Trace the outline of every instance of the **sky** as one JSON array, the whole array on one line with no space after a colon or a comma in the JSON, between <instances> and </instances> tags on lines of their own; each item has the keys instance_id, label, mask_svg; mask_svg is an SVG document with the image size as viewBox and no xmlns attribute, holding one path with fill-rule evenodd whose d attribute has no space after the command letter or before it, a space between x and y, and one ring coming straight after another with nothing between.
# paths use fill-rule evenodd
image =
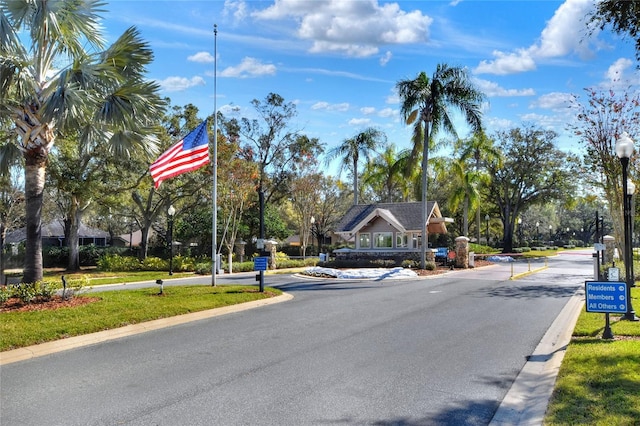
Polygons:
<instances>
[{"instance_id":1,"label":"sky","mask_svg":"<svg viewBox=\"0 0 640 426\"><path fill-rule=\"evenodd\" d=\"M410 146L411 128L402 121L395 86L399 80L415 78L423 70L429 77L440 63L466 68L475 85L487 96L482 108L484 126L488 134L526 125L555 130L559 135L558 148L579 152L581 144L565 127L574 120L568 101L574 94L585 100L585 88L640 90L640 80L632 42L607 30L588 33L585 16L593 9L593 1L577 0L555 1L473 1L292 0L158 1L108 1L103 25L110 43L127 28L135 25L154 50L155 60L149 67L149 78L157 81L173 105L195 104L203 118L217 110L229 117L256 117L251 100L263 100L272 92L295 104L298 114L290 128L319 139L329 150L370 126L386 132L388 142L401 150ZM469 129L458 115L455 122L459 138L469 137Z\"/></svg>"}]
</instances>

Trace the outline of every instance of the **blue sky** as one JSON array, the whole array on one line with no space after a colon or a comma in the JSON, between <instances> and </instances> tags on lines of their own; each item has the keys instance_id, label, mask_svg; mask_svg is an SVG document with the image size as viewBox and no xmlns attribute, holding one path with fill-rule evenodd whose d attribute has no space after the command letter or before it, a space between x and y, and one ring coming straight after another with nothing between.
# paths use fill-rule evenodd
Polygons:
<instances>
[{"instance_id":1,"label":"blue sky","mask_svg":"<svg viewBox=\"0 0 640 426\"><path fill-rule=\"evenodd\" d=\"M411 130L400 120L398 99L394 90L397 80L413 78L422 70L431 75L438 63L467 67L477 86L488 96L483 108L484 124L488 133L529 124L556 130L560 135L559 148L577 151L580 143L567 132L566 125L573 120L568 101L572 94L583 96L585 87L616 88L629 86L640 89L640 75L637 71L632 42L605 31L588 35L584 16L593 8L593 2L582 0L550 1L387 1L375 0L177 1L112 1L107 4L104 25L110 42L134 24L154 49L155 59L148 76L157 81L174 105L195 104L203 116L214 112L214 24L218 25L217 46L217 109L229 116L253 116L252 99L263 100L268 93L274 92L297 104L298 116L291 126L326 144L329 149L369 126L384 130L390 142L401 148L409 147ZM468 137L468 130L461 122L458 127L459 137Z\"/></svg>"}]
</instances>

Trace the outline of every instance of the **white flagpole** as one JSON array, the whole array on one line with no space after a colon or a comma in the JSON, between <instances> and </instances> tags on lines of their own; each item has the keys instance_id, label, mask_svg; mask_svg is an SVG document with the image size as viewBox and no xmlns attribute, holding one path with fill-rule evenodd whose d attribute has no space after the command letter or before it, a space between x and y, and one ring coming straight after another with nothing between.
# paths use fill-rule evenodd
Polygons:
<instances>
[{"instance_id":1,"label":"white flagpole","mask_svg":"<svg viewBox=\"0 0 640 426\"><path fill-rule=\"evenodd\" d=\"M218 167L217 160L217 24L214 24L214 123L213 154L213 181L212 198L213 202L212 223L212 274L211 285L216 287L216 275L218 267L217 262L217 165Z\"/></svg>"}]
</instances>

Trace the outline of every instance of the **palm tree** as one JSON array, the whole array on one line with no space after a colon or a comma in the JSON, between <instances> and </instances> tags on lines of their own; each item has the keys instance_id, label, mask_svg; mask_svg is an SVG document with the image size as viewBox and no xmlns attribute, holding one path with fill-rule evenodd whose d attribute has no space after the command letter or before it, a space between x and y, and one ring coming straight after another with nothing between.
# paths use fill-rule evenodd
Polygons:
<instances>
[{"instance_id":1,"label":"palm tree","mask_svg":"<svg viewBox=\"0 0 640 426\"><path fill-rule=\"evenodd\" d=\"M461 154L460 158L464 161L470 159L474 159L474 169L476 173L481 173L481 169L489 162L496 161L500 161L502 153L495 145L493 140L487 137L484 131L473 133L472 137L462 141L460 146ZM477 241L480 242L481 218L481 212L479 207L476 211L476 221Z\"/></svg>"},{"instance_id":2,"label":"palm tree","mask_svg":"<svg viewBox=\"0 0 640 426\"><path fill-rule=\"evenodd\" d=\"M100 0L0 0L0 114L10 117L14 124L17 135L16 142L25 160L26 229L27 238L23 282L34 282L42 279L41 213L47 162L57 136L61 134L76 135L83 149L89 152L98 144L109 140L112 155L123 157L135 151L150 152L155 149L155 139L147 136L151 133L150 118L155 119L162 116L164 103L156 93L159 86L144 79L145 68L152 60L152 52L134 28L130 28L112 45L104 51L99 15L104 5Z\"/></svg>"},{"instance_id":3,"label":"palm tree","mask_svg":"<svg viewBox=\"0 0 640 426\"><path fill-rule=\"evenodd\" d=\"M414 132L412 157L417 159L422 150L422 222L421 267L426 268L426 250L428 245L427 224L427 174L429 145L434 134L441 128L454 135L456 134L452 118L447 107L452 106L460 111L469 125L476 131L481 130L481 113L480 108L484 95L476 89L470 80L466 69L458 67L451 67L445 64L438 64L436 70L431 79L423 71L414 79L402 80L397 82L396 86L401 102L400 111L407 125L414 124Z\"/></svg>"},{"instance_id":4,"label":"palm tree","mask_svg":"<svg viewBox=\"0 0 640 426\"><path fill-rule=\"evenodd\" d=\"M363 174L363 181L373 189L377 199L386 203L398 201L403 197L401 185L404 181L401 167L402 163L399 160L395 145L391 144L382 153L367 164Z\"/></svg>"},{"instance_id":5,"label":"palm tree","mask_svg":"<svg viewBox=\"0 0 640 426\"><path fill-rule=\"evenodd\" d=\"M386 136L383 132L373 128L368 128L351 138L345 139L341 145L335 147L327 152L326 159L327 163L336 158L341 158L340 173L344 167L350 167L353 174L354 198L354 205L358 205L358 165L361 155L368 159L372 151L374 152L386 142Z\"/></svg>"},{"instance_id":6,"label":"palm tree","mask_svg":"<svg viewBox=\"0 0 640 426\"><path fill-rule=\"evenodd\" d=\"M448 161L446 173L452 177L453 188L450 194L449 200L449 205L452 211L456 211L461 203L463 207L463 226L462 232L464 236L468 236L469 232L469 225L468 221L469 209L477 207L480 195L478 190L478 186L484 179L483 175L473 170L469 170L468 166L462 158L457 160ZM479 211L478 207L475 211Z\"/></svg>"}]
</instances>

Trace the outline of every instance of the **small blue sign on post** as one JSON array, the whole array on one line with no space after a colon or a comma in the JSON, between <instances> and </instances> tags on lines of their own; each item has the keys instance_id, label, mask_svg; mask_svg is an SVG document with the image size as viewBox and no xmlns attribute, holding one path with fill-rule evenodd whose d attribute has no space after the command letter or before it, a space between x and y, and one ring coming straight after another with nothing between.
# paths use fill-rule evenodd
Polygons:
<instances>
[{"instance_id":1,"label":"small blue sign on post","mask_svg":"<svg viewBox=\"0 0 640 426\"><path fill-rule=\"evenodd\" d=\"M268 266L268 257L255 257L254 260L254 270L257 271L266 271Z\"/></svg>"},{"instance_id":2,"label":"small blue sign on post","mask_svg":"<svg viewBox=\"0 0 640 426\"><path fill-rule=\"evenodd\" d=\"M586 312L613 313L626 313L627 309L626 282L604 281L585 281Z\"/></svg>"}]
</instances>

